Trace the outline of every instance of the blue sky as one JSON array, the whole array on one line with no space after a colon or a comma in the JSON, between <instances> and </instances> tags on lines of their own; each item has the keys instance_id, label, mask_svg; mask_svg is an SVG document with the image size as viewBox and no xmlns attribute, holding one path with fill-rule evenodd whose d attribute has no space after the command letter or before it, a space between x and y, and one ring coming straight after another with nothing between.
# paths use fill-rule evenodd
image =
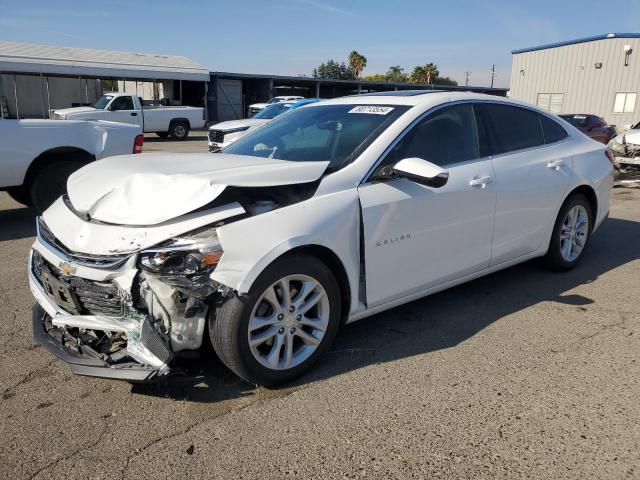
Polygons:
<instances>
[{"instance_id":1,"label":"blue sky","mask_svg":"<svg viewBox=\"0 0 640 480\"><path fill-rule=\"evenodd\" d=\"M614 6L602 1L544 0L521 2L498 0L421 1L417 0L234 0L220 1L172 0L138 1L0 0L0 39L58 45L183 55L198 61L212 70L293 75L310 74L313 67L330 58L345 61L349 51L355 49L369 58L365 74L385 72L389 65L399 64L409 71L413 66L433 61L439 65L441 73L462 82L466 71L470 71L470 85L487 85L490 80L490 66L495 62L497 70L496 86L509 86L511 49L611 32L640 32L640 0L617 0Z\"/></svg>"}]
</instances>

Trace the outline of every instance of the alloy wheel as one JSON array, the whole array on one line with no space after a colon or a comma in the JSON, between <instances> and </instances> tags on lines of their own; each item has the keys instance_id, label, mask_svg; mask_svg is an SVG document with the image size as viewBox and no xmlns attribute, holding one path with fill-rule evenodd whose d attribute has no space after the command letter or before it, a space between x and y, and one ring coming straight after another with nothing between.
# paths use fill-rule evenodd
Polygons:
<instances>
[{"instance_id":1,"label":"alloy wheel","mask_svg":"<svg viewBox=\"0 0 640 480\"><path fill-rule=\"evenodd\" d=\"M253 310L248 325L248 340L251 353L260 364L271 370L284 370L293 368L301 364L313 354L321 343L329 324L330 312L329 298L323 286L315 279L307 275L298 274L286 276L274 283L263 292Z\"/></svg>"},{"instance_id":2,"label":"alloy wheel","mask_svg":"<svg viewBox=\"0 0 640 480\"><path fill-rule=\"evenodd\" d=\"M589 228L589 220L588 213L585 207L581 205L574 205L567 213L561 227L560 236L560 251L563 259L568 262L573 262L579 257L583 250L587 241Z\"/></svg>"}]
</instances>

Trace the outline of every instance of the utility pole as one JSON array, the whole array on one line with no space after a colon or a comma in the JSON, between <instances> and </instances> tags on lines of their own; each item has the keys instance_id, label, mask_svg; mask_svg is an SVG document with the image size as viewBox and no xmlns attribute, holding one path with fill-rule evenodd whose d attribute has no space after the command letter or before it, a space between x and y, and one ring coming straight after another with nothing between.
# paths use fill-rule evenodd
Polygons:
<instances>
[{"instance_id":1,"label":"utility pole","mask_svg":"<svg viewBox=\"0 0 640 480\"><path fill-rule=\"evenodd\" d=\"M492 65L491 74L491 88L495 87L494 86L495 72L495 64Z\"/></svg>"},{"instance_id":2,"label":"utility pole","mask_svg":"<svg viewBox=\"0 0 640 480\"><path fill-rule=\"evenodd\" d=\"M469 77L471 72L470 71L466 71L464 72L465 78L465 86L468 86L469 82Z\"/></svg>"}]
</instances>

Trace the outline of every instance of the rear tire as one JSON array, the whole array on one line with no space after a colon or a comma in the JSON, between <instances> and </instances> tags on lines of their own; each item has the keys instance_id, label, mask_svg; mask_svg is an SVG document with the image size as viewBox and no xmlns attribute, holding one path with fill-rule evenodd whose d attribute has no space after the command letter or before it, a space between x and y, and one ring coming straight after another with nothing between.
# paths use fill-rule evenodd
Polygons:
<instances>
[{"instance_id":1,"label":"rear tire","mask_svg":"<svg viewBox=\"0 0 640 480\"><path fill-rule=\"evenodd\" d=\"M23 186L17 186L15 187L11 187L6 190L9 196L17 202L29 207L33 207L33 205L30 194L29 190Z\"/></svg>"},{"instance_id":2,"label":"rear tire","mask_svg":"<svg viewBox=\"0 0 640 480\"><path fill-rule=\"evenodd\" d=\"M220 360L230 369L246 381L257 385L272 386L287 382L302 374L331 346L339 327L341 316L341 302L339 286L330 269L315 257L304 255L292 255L272 263L256 280L247 295L228 299L209 315L209 329L212 345ZM280 287L288 284L289 295L285 298Z\"/></svg>"},{"instance_id":3,"label":"rear tire","mask_svg":"<svg viewBox=\"0 0 640 480\"><path fill-rule=\"evenodd\" d=\"M55 162L45 167L36 174L31 183L30 194L31 200L35 208L41 212L45 210L59 197L66 192L66 185L68 177L77 170L83 166L83 163L77 161L65 160Z\"/></svg>"},{"instance_id":4,"label":"rear tire","mask_svg":"<svg viewBox=\"0 0 640 480\"><path fill-rule=\"evenodd\" d=\"M169 136L169 132L155 132L156 135L161 138L167 138Z\"/></svg>"},{"instance_id":5,"label":"rear tire","mask_svg":"<svg viewBox=\"0 0 640 480\"><path fill-rule=\"evenodd\" d=\"M587 198L581 194L573 194L565 201L560 210L554 226L548 251L543 260L546 267L554 271L566 271L574 268L580 261L588 244L593 227L594 220L591 205Z\"/></svg>"},{"instance_id":6,"label":"rear tire","mask_svg":"<svg viewBox=\"0 0 640 480\"><path fill-rule=\"evenodd\" d=\"M189 132L189 125L184 122L176 121L178 122L173 122L170 126L169 134L173 140L184 140L188 138Z\"/></svg>"}]
</instances>

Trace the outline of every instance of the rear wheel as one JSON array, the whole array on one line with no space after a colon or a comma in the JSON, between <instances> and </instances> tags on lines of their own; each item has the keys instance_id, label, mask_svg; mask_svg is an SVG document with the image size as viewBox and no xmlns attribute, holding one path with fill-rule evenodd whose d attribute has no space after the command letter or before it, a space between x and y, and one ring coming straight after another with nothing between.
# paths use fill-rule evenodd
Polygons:
<instances>
[{"instance_id":1,"label":"rear wheel","mask_svg":"<svg viewBox=\"0 0 640 480\"><path fill-rule=\"evenodd\" d=\"M66 185L68 177L78 169L83 166L82 162L67 160L56 162L46 166L36 174L31 183L30 196L32 202L36 209L42 212L48 208L56 199L66 192Z\"/></svg>"},{"instance_id":2,"label":"rear wheel","mask_svg":"<svg viewBox=\"0 0 640 480\"><path fill-rule=\"evenodd\" d=\"M308 369L331 344L337 332L341 316L341 306L339 288L336 280L329 268L315 257L296 255L282 259L273 264L262 273L246 296L231 298L218 308L210 319L210 334L213 347L224 364L242 378L251 383L272 386L292 380Z\"/></svg>"},{"instance_id":3,"label":"rear wheel","mask_svg":"<svg viewBox=\"0 0 640 480\"><path fill-rule=\"evenodd\" d=\"M156 135L161 138L167 138L169 136L169 132L155 132Z\"/></svg>"},{"instance_id":4,"label":"rear wheel","mask_svg":"<svg viewBox=\"0 0 640 480\"><path fill-rule=\"evenodd\" d=\"M578 264L582 257L589 240L593 225L592 209L588 200L583 194L574 194L567 199L561 208L555 223L548 251L544 259L547 266L552 270L561 271L572 269Z\"/></svg>"},{"instance_id":5,"label":"rear wheel","mask_svg":"<svg viewBox=\"0 0 640 480\"><path fill-rule=\"evenodd\" d=\"M170 127L169 134L173 139L178 140L184 140L188 137L189 131L189 125L184 122L173 122Z\"/></svg>"}]
</instances>

